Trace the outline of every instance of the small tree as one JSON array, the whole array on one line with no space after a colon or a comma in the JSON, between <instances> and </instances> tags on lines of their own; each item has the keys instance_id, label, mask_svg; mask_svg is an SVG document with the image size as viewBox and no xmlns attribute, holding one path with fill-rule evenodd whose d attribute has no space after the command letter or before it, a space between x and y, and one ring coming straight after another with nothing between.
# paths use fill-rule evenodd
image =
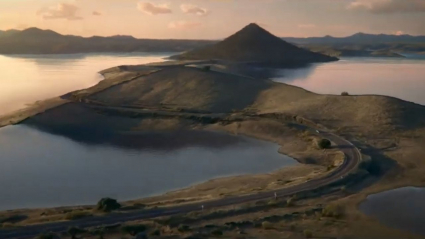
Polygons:
<instances>
[{"instance_id":1,"label":"small tree","mask_svg":"<svg viewBox=\"0 0 425 239\"><path fill-rule=\"evenodd\" d=\"M349 96L349 93L347 92L343 92L342 91L341 96Z\"/></svg>"},{"instance_id":2,"label":"small tree","mask_svg":"<svg viewBox=\"0 0 425 239\"><path fill-rule=\"evenodd\" d=\"M117 200L109 198L102 198L97 204L97 210L104 211L104 212L108 212L119 209L121 206L117 201Z\"/></svg>"},{"instance_id":3,"label":"small tree","mask_svg":"<svg viewBox=\"0 0 425 239\"><path fill-rule=\"evenodd\" d=\"M331 144L331 141L327 139L321 139L317 141L317 146L321 149L325 149L330 148Z\"/></svg>"}]
</instances>

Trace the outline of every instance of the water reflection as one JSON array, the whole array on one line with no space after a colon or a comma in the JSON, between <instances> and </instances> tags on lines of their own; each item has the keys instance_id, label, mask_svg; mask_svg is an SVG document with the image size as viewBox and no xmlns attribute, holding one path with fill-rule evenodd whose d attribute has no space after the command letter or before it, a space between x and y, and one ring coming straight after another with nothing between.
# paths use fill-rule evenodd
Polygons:
<instances>
[{"instance_id":1,"label":"water reflection","mask_svg":"<svg viewBox=\"0 0 425 239\"><path fill-rule=\"evenodd\" d=\"M97 72L107 68L119 65L128 64L133 65L164 61L163 58L168 56L172 53L150 54L135 53L131 54L81 54L59 55L16 55L0 56L0 115L22 108L36 101L62 95L71 91L82 89L92 86L99 82L103 78Z\"/></svg>"},{"instance_id":2,"label":"water reflection","mask_svg":"<svg viewBox=\"0 0 425 239\"><path fill-rule=\"evenodd\" d=\"M424 74L425 76L425 60L383 58L345 58L338 62L320 64L316 64L305 68L284 70L278 71L273 80L301 87L314 92L324 94L339 94L344 91L354 94L363 95L368 94L387 95L425 105L425 94L423 94L425 87Z\"/></svg>"},{"instance_id":3,"label":"water reflection","mask_svg":"<svg viewBox=\"0 0 425 239\"><path fill-rule=\"evenodd\" d=\"M183 132L172 134L153 134L142 136L140 140L144 141L147 147L131 150L104 145L90 146L72 141L64 137L48 134L23 125L7 127L0 129L0 151L2 155L0 159L0 188L2 192L0 196L0 210L18 208L49 207L69 205L94 204L99 198L108 196L124 200L128 200L162 193L184 187L214 178L223 176L269 172L282 167L295 164L294 160L277 153L278 146L273 144L243 137L239 137L210 132L197 132L193 133ZM183 147L166 147L176 143L186 146ZM155 147L156 145L165 145L165 147ZM135 137L131 139L136 141L140 138ZM212 144L206 143L211 138ZM182 144L178 141L189 141ZM156 143L148 143L149 139Z\"/></svg>"},{"instance_id":4,"label":"water reflection","mask_svg":"<svg viewBox=\"0 0 425 239\"><path fill-rule=\"evenodd\" d=\"M397 228L407 231L425 236L425 227L423 226L425 223L425 188L406 187L368 196L368 197L360 206L360 210L366 214L375 217L384 224L390 227Z\"/></svg>"}]
</instances>

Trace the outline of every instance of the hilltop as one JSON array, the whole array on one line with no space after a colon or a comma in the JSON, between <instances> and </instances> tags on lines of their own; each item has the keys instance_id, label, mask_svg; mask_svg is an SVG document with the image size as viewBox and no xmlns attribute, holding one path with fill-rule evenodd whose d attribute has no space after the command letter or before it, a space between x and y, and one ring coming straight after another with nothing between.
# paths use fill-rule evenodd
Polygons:
<instances>
[{"instance_id":1,"label":"hilltop","mask_svg":"<svg viewBox=\"0 0 425 239\"><path fill-rule=\"evenodd\" d=\"M187 60L202 60L215 59L245 63L252 63L269 66L294 66L317 62L327 62L339 60L337 58L331 57L316 53L303 49L284 41L270 33L256 24L252 23L233 35L216 44L202 48L193 50L179 55L173 56L172 59Z\"/></svg>"}]
</instances>

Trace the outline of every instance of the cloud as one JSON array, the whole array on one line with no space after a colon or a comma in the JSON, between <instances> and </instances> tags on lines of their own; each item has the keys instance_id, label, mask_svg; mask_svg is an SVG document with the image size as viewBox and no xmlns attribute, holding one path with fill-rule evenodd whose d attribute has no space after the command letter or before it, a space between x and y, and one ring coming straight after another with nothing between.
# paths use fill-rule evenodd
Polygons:
<instances>
[{"instance_id":1,"label":"cloud","mask_svg":"<svg viewBox=\"0 0 425 239\"><path fill-rule=\"evenodd\" d=\"M54 6L47 8L40 9L37 13L37 15L41 15L43 19L57 19L76 20L80 20L84 18L77 16L79 9L77 6L71 4L65 3L60 3L55 6Z\"/></svg>"},{"instance_id":2,"label":"cloud","mask_svg":"<svg viewBox=\"0 0 425 239\"><path fill-rule=\"evenodd\" d=\"M353 0L347 7L347 9L354 10L360 10L367 11L373 13L379 14L392 13L406 13L421 12L425 12L425 0Z\"/></svg>"},{"instance_id":3,"label":"cloud","mask_svg":"<svg viewBox=\"0 0 425 239\"><path fill-rule=\"evenodd\" d=\"M208 14L209 12L209 10L204 8L199 7L195 5L189 4L182 4L180 7L183 12L187 14L194 14L200 16L204 16Z\"/></svg>"},{"instance_id":4,"label":"cloud","mask_svg":"<svg viewBox=\"0 0 425 239\"><path fill-rule=\"evenodd\" d=\"M179 30L188 30L200 27L202 24L198 22L179 21L178 21L174 21L176 22L170 22L168 26L169 28Z\"/></svg>"},{"instance_id":5,"label":"cloud","mask_svg":"<svg viewBox=\"0 0 425 239\"><path fill-rule=\"evenodd\" d=\"M93 11L92 14L94 16L102 16L103 14L101 12L97 11Z\"/></svg>"},{"instance_id":6,"label":"cloud","mask_svg":"<svg viewBox=\"0 0 425 239\"><path fill-rule=\"evenodd\" d=\"M168 14L172 13L172 11L167 4L156 4L149 2L139 2L137 6L138 10L139 10L144 13L149 15Z\"/></svg>"}]
</instances>

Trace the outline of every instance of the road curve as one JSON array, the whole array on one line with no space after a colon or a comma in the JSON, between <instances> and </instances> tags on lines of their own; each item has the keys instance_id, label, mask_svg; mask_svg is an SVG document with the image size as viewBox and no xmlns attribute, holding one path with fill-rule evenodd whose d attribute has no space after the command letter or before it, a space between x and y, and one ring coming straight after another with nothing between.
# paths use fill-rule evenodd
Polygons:
<instances>
[{"instance_id":1,"label":"road curve","mask_svg":"<svg viewBox=\"0 0 425 239\"><path fill-rule=\"evenodd\" d=\"M279 197L288 196L304 191L315 189L337 181L351 172L356 169L361 160L361 155L358 149L350 142L331 133L318 131L310 129L313 132L324 138L327 138L337 145L346 156L344 162L336 169L327 175L321 178L309 181L299 185L295 185L291 187L269 192L263 192L256 194L228 197L210 201L190 204L179 206L146 210L137 211L129 213L113 213L106 216L98 217L94 217L73 221L60 222L28 226L14 229L4 229L0 230L0 239L23 239L32 238L43 232L64 232L70 227L74 226L83 228L114 224L143 219L187 213L202 210L202 206L207 209L233 205L252 201L268 199L274 197L276 193Z\"/></svg>"}]
</instances>

